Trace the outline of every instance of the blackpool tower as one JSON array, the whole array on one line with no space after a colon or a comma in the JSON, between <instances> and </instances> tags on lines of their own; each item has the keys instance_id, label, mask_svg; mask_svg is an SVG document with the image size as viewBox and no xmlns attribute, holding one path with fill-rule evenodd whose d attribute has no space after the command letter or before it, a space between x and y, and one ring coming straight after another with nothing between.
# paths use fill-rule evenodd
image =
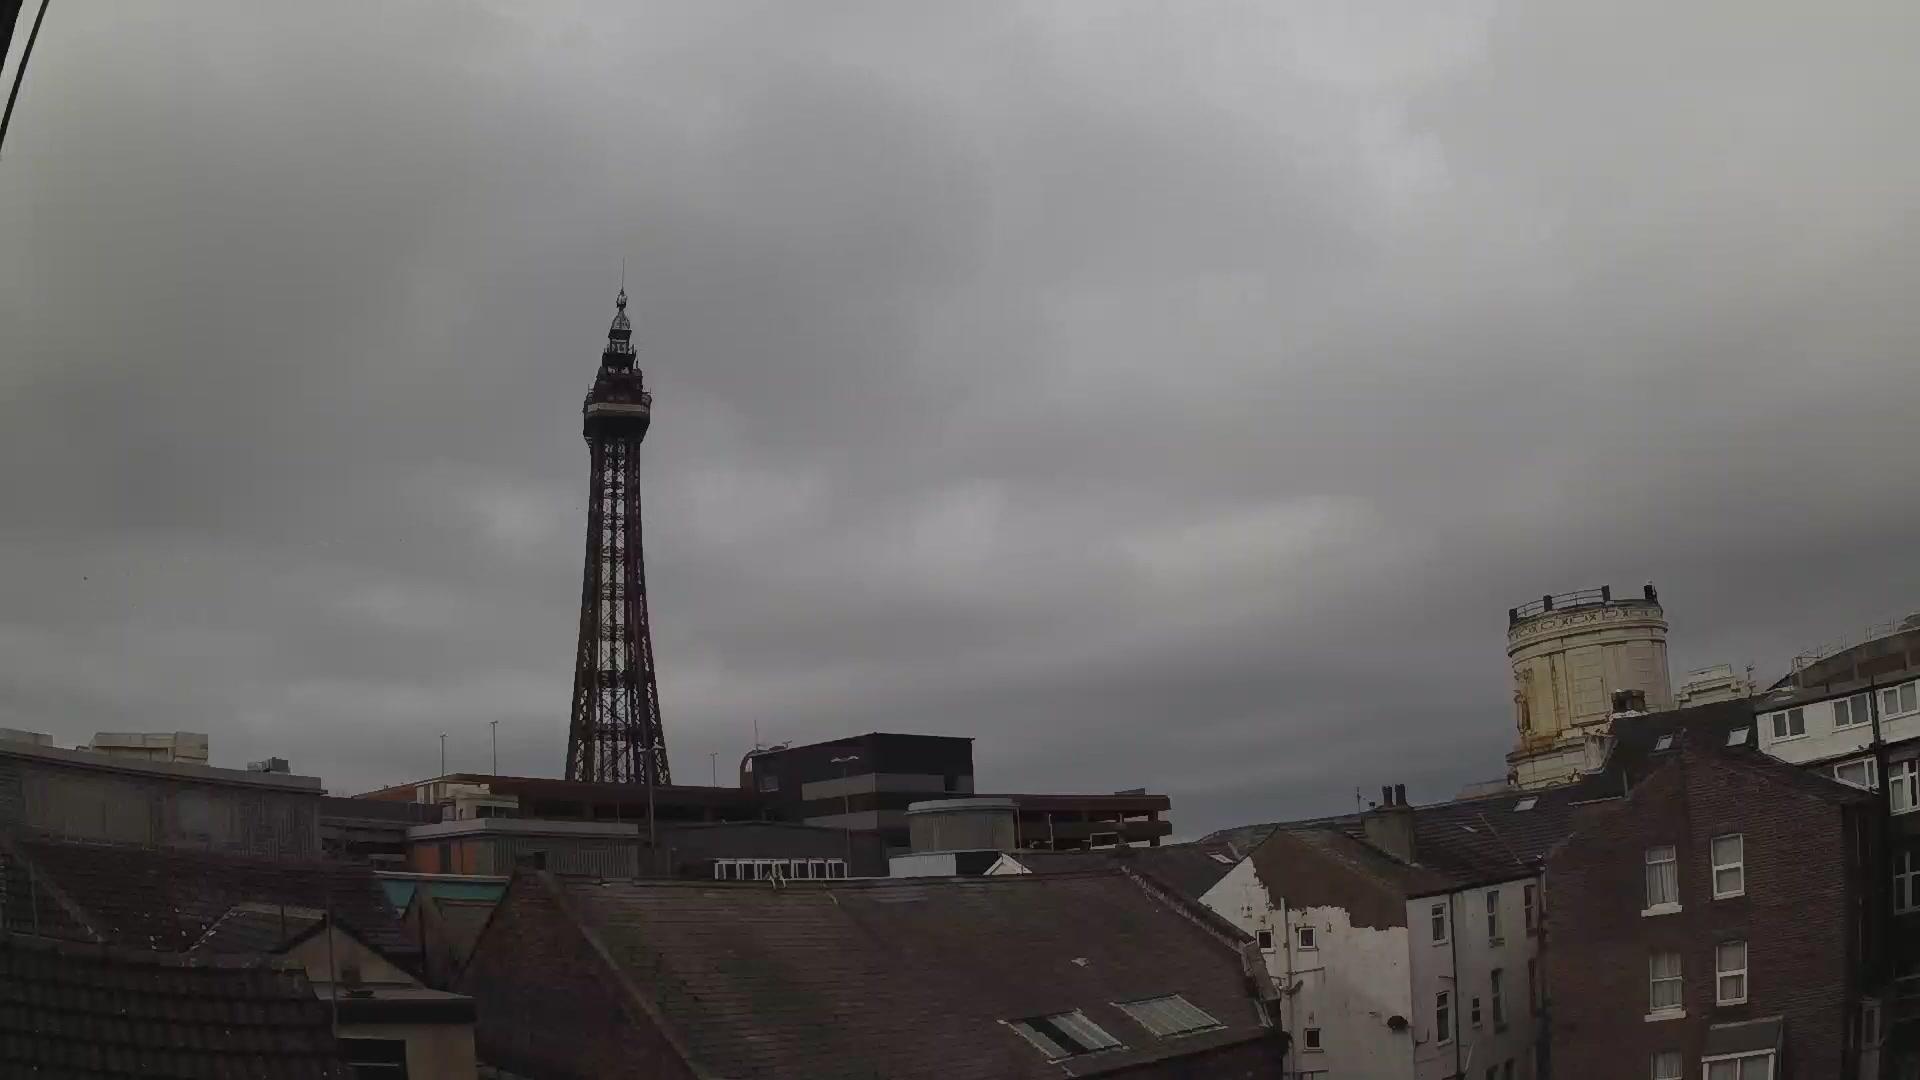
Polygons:
<instances>
[{"instance_id":1,"label":"blackpool tower","mask_svg":"<svg viewBox=\"0 0 1920 1080\"><path fill-rule=\"evenodd\" d=\"M636 365L623 287L596 377L583 405L584 436L590 450L591 479L578 642L565 775L570 780L656 785L670 783L649 629L641 531L640 449L650 421L651 396Z\"/></svg>"}]
</instances>

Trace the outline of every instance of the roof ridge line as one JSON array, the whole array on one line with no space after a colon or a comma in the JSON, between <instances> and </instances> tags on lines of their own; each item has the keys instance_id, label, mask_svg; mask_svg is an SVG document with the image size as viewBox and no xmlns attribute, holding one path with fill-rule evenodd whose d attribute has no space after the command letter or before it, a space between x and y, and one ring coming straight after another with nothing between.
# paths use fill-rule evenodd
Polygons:
<instances>
[{"instance_id":1,"label":"roof ridge line","mask_svg":"<svg viewBox=\"0 0 1920 1080\"><path fill-rule=\"evenodd\" d=\"M659 1009L651 996L642 992L623 964L619 963L600 935L596 926L583 913L557 877L546 869L517 874L507 889L510 895L514 883L530 877L545 889L564 918L577 929L625 996L655 1028L697 1080L725 1080L716 1076L695 1057L688 1042ZM476 936L470 955L478 954L481 942L509 897L503 895L480 935Z\"/></svg>"},{"instance_id":2,"label":"roof ridge line","mask_svg":"<svg viewBox=\"0 0 1920 1080\"><path fill-rule=\"evenodd\" d=\"M1119 873L1132 881L1150 896L1169 906L1205 932L1211 938L1243 960L1241 945L1253 938L1218 914L1195 901L1190 900L1153 876L1121 864L1118 868ZM1016 876L1067 876L1066 875L1011 875Z\"/></svg>"}]
</instances>

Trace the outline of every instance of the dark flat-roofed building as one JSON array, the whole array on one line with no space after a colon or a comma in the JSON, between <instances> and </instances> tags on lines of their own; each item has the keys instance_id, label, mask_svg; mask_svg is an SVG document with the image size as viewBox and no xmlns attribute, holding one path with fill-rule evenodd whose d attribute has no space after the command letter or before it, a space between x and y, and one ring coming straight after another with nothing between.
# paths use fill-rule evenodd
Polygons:
<instances>
[{"instance_id":1,"label":"dark flat-roofed building","mask_svg":"<svg viewBox=\"0 0 1920 1080\"><path fill-rule=\"evenodd\" d=\"M1111 866L1091 872L997 877L773 883L587 882L527 871L517 876L475 948L459 985L478 1002L483 1058L512 1072L558 1079L615 1075L752 1078L868 1077L1003 1080L1081 1076L1264 1078L1280 1074L1284 1043L1268 1022L1267 1001L1277 998L1247 937L1206 911Z\"/></svg>"},{"instance_id":2,"label":"dark flat-roofed building","mask_svg":"<svg viewBox=\"0 0 1920 1080\"><path fill-rule=\"evenodd\" d=\"M212 767L197 763L125 757L88 750L63 749L32 741L0 738L0 831L119 843L188 848L267 856L312 857L320 852L319 814L323 787L317 777Z\"/></svg>"},{"instance_id":3,"label":"dark flat-roofed building","mask_svg":"<svg viewBox=\"0 0 1920 1080\"><path fill-rule=\"evenodd\" d=\"M848 833L876 832L890 854L911 849L908 807L915 803L973 795L972 739L897 733L871 733L819 743L757 750L742 760L738 787L675 785L612 784L472 773L455 773L327 802L323 826L330 848L361 851L391 861L392 836L407 833L405 867L417 871L504 873L510 867L496 859L482 865L463 859L460 847L442 850L456 835L482 838L488 827L476 824L435 831L454 823L506 817L526 821L585 821L629 826L643 835L651 807L660 831L674 826L728 822L767 821L813 825ZM1171 833L1168 796L1136 791L1110 794L1018 794L984 796L1014 804L1016 847L1067 850L1141 844L1157 845ZM433 808L432 822L400 821L367 804L411 804ZM631 871L609 861L602 872L620 877ZM643 856L641 873L659 874Z\"/></svg>"},{"instance_id":4,"label":"dark flat-roofed building","mask_svg":"<svg viewBox=\"0 0 1920 1080\"><path fill-rule=\"evenodd\" d=\"M442 806L441 820L455 819L454 805L470 795L477 808L487 806L490 798L508 816L533 819L580 820L644 823L648 817L649 793L645 784L620 784L461 772L376 790L354 797L358 799ZM696 785L658 785L650 795L659 823L678 822L755 820L762 817L762 801L751 793L736 787Z\"/></svg>"}]
</instances>

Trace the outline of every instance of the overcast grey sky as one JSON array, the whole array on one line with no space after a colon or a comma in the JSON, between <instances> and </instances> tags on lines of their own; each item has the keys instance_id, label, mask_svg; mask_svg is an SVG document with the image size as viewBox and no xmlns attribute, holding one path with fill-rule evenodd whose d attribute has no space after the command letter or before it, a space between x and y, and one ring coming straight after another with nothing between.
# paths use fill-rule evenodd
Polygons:
<instances>
[{"instance_id":1,"label":"overcast grey sky","mask_svg":"<svg viewBox=\"0 0 1920 1080\"><path fill-rule=\"evenodd\" d=\"M432 774L444 730L452 768L486 768L488 721L499 720L502 771L554 775L562 767L588 471L577 415L603 343L622 257L656 414L645 460L647 555L666 726L677 780L725 776L749 744L883 729L973 736L982 790L1166 790L1179 832L1352 807L1352 788L1401 780L1421 802L1502 772L1510 731L1504 609L1547 591L1656 580L1669 610L1674 667L1749 661L1770 680L1796 652L1918 607L1920 330L1914 5L1410 0L1218 3L165 3L58 0L47 19L0 168L0 723L83 742L95 729L204 729L220 764L280 753L340 793Z\"/></svg>"}]
</instances>

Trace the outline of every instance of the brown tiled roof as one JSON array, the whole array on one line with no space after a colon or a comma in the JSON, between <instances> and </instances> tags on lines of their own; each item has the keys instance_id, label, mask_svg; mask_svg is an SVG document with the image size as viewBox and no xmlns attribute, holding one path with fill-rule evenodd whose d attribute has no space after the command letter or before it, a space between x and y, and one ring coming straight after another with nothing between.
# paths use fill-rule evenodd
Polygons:
<instances>
[{"instance_id":1,"label":"brown tiled roof","mask_svg":"<svg viewBox=\"0 0 1920 1080\"><path fill-rule=\"evenodd\" d=\"M145 1080L224 1080L243 1077L282 1080L329 1080L350 1075L338 1056L326 1007L298 971L260 960L198 959L13 935L0 935L0 1075L69 1080L141 1077Z\"/></svg>"},{"instance_id":2,"label":"brown tiled roof","mask_svg":"<svg viewBox=\"0 0 1920 1080\"><path fill-rule=\"evenodd\" d=\"M29 876L52 888L35 890L42 917L53 905L46 901L49 891L65 896L83 917L78 925L42 926L39 933L99 941L127 947L180 953L191 948L231 909L246 903L331 910L342 926L376 949L404 954L409 951L396 917L372 871L363 865L317 860L278 860L181 849L166 849L42 839L15 838L0 844L0 855L24 864L13 876ZM6 898L10 926L30 926L18 918L29 899L9 892Z\"/></svg>"},{"instance_id":3,"label":"brown tiled roof","mask_svg":"<svg viewBox=\"0 0 1920 1080\"><path fill-rule=\"evenodd\" d=\"M1245 853L1226 843L1202 841L1153 847L1125 847L1086 851L1018 851L1010 853L1012 858L1033 873L1054 873L1104 869L1118 862L1196 902L1222 878Z\"/></svg>"},{"instance_id":4,"label":"brown tiled roof","mask_svg":"<svg viewBox=\"0 0 1920 1080\"><path fill-rule=\"evenodd\" d=\"M1332 906L1347 910L1354 925L1381 928L1406 925L1405 899L1447 889L1448 878L1423 867L1409 866L1334 827L1275 830L1252 854L1255 872L1274 896L1284 896L1290 907Z\"/></svg>"},{"instance_id":5,"label":"brown tiled roof","mask_svg":"<svg viewBox=\"0 0 1920 1080\"><path fill-rule=\"evenodd\" d=\"M1087 1075L1267 1037L1237 947L1191 911L1113 866L1096 872L770 885L655 881L594 885L523 876L512 887L561 889L582 925L616 960L703 1070L743 1078L866 1077L1004 1080ZM1004 1022L1078 1009L1125 1046L1053 1063ZM1158 1038L1113 1004L1176 993L1221 1022L1220 1029L1176 1038ZM482 954L497 945L490 935L478 947Z\"/></svg>"}]
</instances>

